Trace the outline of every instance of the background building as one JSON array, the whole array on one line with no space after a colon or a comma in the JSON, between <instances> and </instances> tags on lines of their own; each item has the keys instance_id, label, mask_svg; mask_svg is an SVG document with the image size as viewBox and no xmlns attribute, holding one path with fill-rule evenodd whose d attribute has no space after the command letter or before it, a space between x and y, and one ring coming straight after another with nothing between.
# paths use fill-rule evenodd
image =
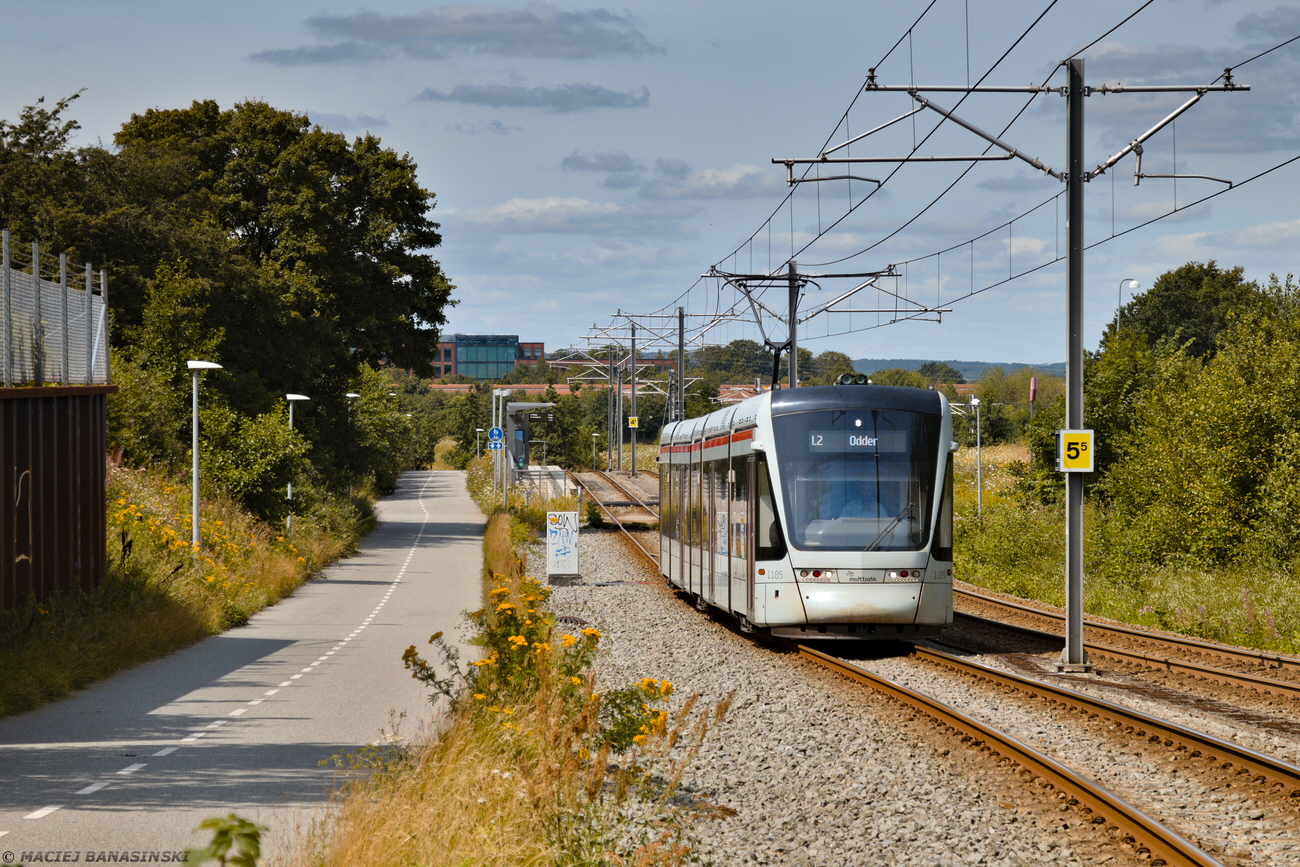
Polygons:
<instances>
[{"instance_id":1,"label":"background building","mask_svg":"<svg viewBox=\"0 0 1300 867\"><path fill-rule=\"evenodd\" d=\"M477 380L497 380L518 367L533 367L545 358L544 342L520 342L518 335L474 335L452 334L447 341L438 344L437 356L433 361L433 376L437 378L460 375Z\"/></svg>"}]
</instances>

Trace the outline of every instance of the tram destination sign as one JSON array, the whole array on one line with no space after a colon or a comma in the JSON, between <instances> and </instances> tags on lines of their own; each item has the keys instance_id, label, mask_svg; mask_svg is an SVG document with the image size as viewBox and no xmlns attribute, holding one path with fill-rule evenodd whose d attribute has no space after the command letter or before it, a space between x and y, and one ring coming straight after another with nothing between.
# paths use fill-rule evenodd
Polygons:
<instances>
[{"instance_id":1,"label":"tram destination sign","mask_svg":"<svg viewBox=\"0 0 1300 867\"><path fill-rule=\"evenodd\" d=\"M907 435L905 431L892 430L876 431L866 431L859 429L813 430L808 432L808 447L811 452L840 452L866 450L886 452L900 452L906 450L907 442Z\"/></svg>"}]
</instances>

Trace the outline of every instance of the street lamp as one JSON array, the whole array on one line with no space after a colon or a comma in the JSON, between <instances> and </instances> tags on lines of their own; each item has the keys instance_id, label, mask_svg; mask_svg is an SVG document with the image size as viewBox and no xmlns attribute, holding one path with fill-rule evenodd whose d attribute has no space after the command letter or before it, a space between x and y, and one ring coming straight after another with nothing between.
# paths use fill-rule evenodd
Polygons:
<instances>
[{"instance_id":1,"label":"street lamp","mask_svg":"<svg viewBox=\"0 0 1300 867\"><path fill-rule=\"evenodd\" d=\"M1122 293L1125 288L1135 291L1141 288L1141 283L1136 279L1126 278L1119 283L1116 323L1115 333L1118 334L1122 312Z\"/></svg>"},{"instance_id":2,"label":"street lamp","mask_svg":"<svg viewBox=\"0 0 1300 867\"><path fill-rule=\"evenodd\" d=\"M192 546L197 556L200 540L199 480L199 422L198 393L199 371L204 370L213 370L222 369L222 365L212 362L197 360L187 360L187 366L192 374Z\"/></svg>"},{"instance_id":3,"label":"street lamp","mask_svg":"<svg viewBox=\"0 0 1300 867\"><path fill-rule=\"evenodd\" d=\"M982 518L982 461L980 410L981 400L973 395L970 399L970 405L975 408L976 415L977 457L977 515Z\"/></svg>"},{"instance_id":4,"label":"street lamp","mask_svg":"<svg viewBox=\"0 0 1300 867\"><path fill-rule=\"evenodd\" d=\"M593 472L597 467L597 442L599 434L597 431L592 434L593 456Z\"/></svg>"},{"instance_id":5,"label":"street lamp","mask_svg":"<svg viewBox=\"0 0 1300 867\"><path fill-rule=\"evenodd\" d=\"M476 458L481 458L481 435L485 430L482 428L476 428Z\"/></svg>"},{"instance_id":6,"label":"street lamp","mask_svg":"<svg viewBox=\"0 0 1300 867\"><path fill-rule=\"evenodd\" d=\"M289 408L288 419L290 433L294 428L294 404L299 401L306 401L311 399L308 396L290 393L285 395ZM291 533L292 527L292 507L293 491L292 482L290 481L287 486L287 500L290 501L290 511L286 520L286 536Z\"/></svg>"}]
</instances>

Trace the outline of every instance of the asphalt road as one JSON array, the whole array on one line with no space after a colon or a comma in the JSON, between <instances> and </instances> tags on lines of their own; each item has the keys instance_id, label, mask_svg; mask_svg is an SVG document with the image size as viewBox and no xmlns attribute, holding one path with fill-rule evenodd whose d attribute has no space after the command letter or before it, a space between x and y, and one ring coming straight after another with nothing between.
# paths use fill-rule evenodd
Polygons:
<instances>
[{"instance_id":1,"label":"asphalt road","mask_svg":"<svg viewBox=\"0 0 1300 867\"><path fill-rule=\"evenodd\" d=\"M432 632L463 636L463 611L480 607L483 516L469 498L460 472L419 472L403 475L398 492L379 503L380 523L357 555L336 565L279 604L253 617L249 624L114 677L55 704L0 722L0 863L166 862L188 847L206 845L210 836L194 830L203 819L235 813L269 826L268 847L285 846L311 819L338 785L333 757L385 739L402 713L398 734L407 737L433 717L427 691L404 670L400 655L413 643L427 653Z\"/></svg>"}]
</instances>

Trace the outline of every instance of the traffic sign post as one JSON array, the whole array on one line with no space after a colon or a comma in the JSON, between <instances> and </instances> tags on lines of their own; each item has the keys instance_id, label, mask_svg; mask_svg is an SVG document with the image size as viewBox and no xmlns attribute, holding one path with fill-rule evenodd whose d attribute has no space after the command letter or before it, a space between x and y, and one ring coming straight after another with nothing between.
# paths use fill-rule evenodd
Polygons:
<instances>
[{"instance_id":1,"label":"traffic sign post","mask_svg":"<svg viewBox=\"0 0 1300 867\"><path fill-rule=\"evenodd\" d=\"M1057 471L1068 473L1094 472L1094 430L1064 430L1057 430Z\"/></svg>"},{"instance_id":2,"label":"traffic sign post","mask_svg":"<svg viewBox=\"0 0 1300 867\"><path fill-rule=\"evenodd\" d=\"M628 424L629 428L634 429L638 428L639 416L628 416Z\"/></svg>"},{"instance_id":3,"label":"traffic sign post","mask_svg":"<svg viewBox=\"0 0 1300 867\"><path fill-rule=\"evenodd\" d=\"M489 440L494 443L500 443L504 438L504 430L500 427L492 427L489 431Z\"/></svg>"}]
</instances>

